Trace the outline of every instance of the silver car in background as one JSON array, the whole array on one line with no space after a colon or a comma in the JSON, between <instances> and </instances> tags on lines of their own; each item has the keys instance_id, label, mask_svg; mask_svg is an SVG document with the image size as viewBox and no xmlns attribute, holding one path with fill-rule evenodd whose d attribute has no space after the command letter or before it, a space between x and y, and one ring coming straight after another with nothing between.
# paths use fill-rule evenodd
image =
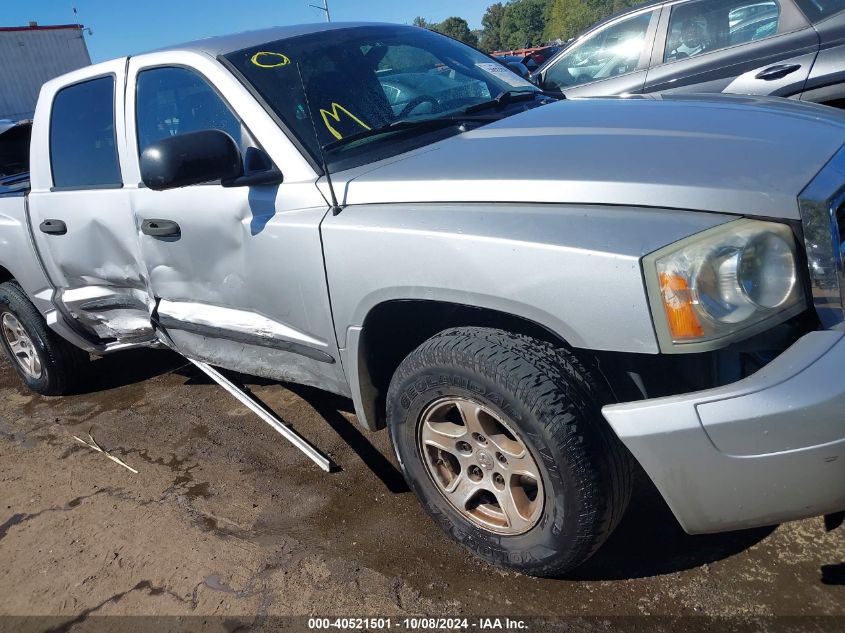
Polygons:
<instances>
[{"instance_id":1,"label":"silver car in background","mask_svg":"<svg viewBox=\"0 0 845 633\"><path fill-rule=\"evenodd\" d=\"M647 0L608 18L591 27L533 73L533 80L545 90L573 97L652 93L720 93L770 95L842 107L845 103L845 0Z\"/></svg>"}]
</instances>

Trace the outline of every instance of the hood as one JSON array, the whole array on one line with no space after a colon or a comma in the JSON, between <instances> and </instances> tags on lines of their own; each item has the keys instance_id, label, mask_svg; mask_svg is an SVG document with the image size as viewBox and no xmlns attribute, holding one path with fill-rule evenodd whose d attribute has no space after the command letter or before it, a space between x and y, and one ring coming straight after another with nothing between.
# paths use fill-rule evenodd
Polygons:
<instances>
[{"instance_id":1,"label":"hood","mask_svg":"<svg viewBox=\"0 0 845 633\"><path fill-rule=\"evenodd\" d=\"M713 95L709 97L672 97L573 99L539 107L400 156L335 175L339 183L346 182L345 204L377 203L478 202L567 203L661 207L798 219L797 196L845 142L845 113L832 108L772 98Z\"/></svg>"}]
</instances>

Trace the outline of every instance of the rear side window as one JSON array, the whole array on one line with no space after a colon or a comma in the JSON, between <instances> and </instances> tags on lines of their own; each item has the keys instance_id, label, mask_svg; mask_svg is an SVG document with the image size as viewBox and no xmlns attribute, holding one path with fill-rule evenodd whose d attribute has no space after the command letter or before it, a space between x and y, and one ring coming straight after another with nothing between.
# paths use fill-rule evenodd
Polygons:
<instances>
[{"instance_id":1,"label":"rear side window","mask_svg":"<svg viewBox=\"0 0 845 633\"><path fill-rule=\"evenodd\" d=\"M160 67L142 71L138 76L136 94L136 110L139 153L143 152L149 145L170 136L206 130L220 130L230 135L243 151L249 142L242 130L241 124L218 93L197 73L182 67Z\"/></svg>"},{"instance_id":2,"label":"rear side window","mask_svg":"<svg viewBox=\"0 0 845 633\"><path fill-rule=\"evenodd\" d=\"M114 76L107 76L69 86L58 91L53 102L50 126L50 157L54 187L79 188L122 185L115 138L114 99Z\"/></svg>"},{"instance_id":3,"label":"rear side window","mask_svg":"<svg viewBox=\"0 0 845 633\"><path fill-rule=\"evenodd\" d=\"M700 1L680 4L672 8L664 57L665 62L675 61L762 39L776 35L780 25L781 12L779 3L775 0L698 0Z\"/></svg>"},{"instance_id":4,"label":"rear side window","mask_svg":"<svg viewBox=\"0 0 845 633\"><path fill-rule=\"evenodd\" d=\"M845 10L845 0L795 0L799 7L811 21L816 22L824 19L830 16Z\"/></svg>"}]
</instances>

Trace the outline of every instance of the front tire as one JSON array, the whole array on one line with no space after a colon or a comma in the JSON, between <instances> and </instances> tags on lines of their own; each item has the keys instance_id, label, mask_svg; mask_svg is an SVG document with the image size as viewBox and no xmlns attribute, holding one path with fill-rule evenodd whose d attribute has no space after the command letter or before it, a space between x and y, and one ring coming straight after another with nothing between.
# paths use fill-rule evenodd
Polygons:
<instances>
[{"instance_id":1,"label":"front tire","mask_svg":"<svg viewBox=\"0 0 845 633\"><path fill-rule=\"evenodd\" d=\"M536 576L557 576L580 565L598 549L621 519L631 493L632 460L599 413L604 399L600 380L568 351L529 337L488 328L458 328L438 334L421 345L403 361L393 377L387 397L387 414L391 437L403 474L428 514L458 543L492 564Z\"/></svg>"},{"instance_id":2,"label":"front tire","mask_svg":"<svg viewBox=\"0 0 845 633\"><path fill-rule=\"evenodd\" d=\"M80 375L81 369L89 359L88 354L72 345L49 329L43 317L29 300L17 282L11 281L0 284L0 343L11 363L29 389L43 395L62 395L69 392Z\"/></svg>"}]
</instances>

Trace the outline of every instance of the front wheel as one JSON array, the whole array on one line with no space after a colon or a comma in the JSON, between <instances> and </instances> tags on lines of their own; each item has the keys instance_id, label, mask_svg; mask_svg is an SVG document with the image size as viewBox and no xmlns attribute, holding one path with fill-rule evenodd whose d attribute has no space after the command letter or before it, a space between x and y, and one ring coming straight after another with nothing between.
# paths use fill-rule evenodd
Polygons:
<instances>
[{"instance_id":1,"label":"front wheel","mask_svg":"<svg viewBox=\"0 0 845 633\"><path fill-rule=\"evenodd\" d=\"M618 523L631 495L632 459L601 417L602 391L595 376L569 352L529 337L487 328L460 328L441 333L421 345L404 360L393 377L387 399L388 422L394 447L405 477L427 512L453 539L488 562L531 575L554 576L575 568L595 552Z\"/></svg>"}]
</instances>

